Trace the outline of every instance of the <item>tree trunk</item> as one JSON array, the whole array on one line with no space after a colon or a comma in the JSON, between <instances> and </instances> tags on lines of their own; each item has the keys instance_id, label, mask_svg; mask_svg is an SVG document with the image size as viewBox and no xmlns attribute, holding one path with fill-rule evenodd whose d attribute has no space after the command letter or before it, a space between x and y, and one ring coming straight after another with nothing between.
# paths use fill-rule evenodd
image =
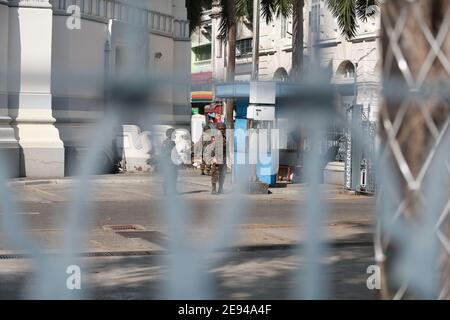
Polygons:
<instances>
[{"instance_id":1,"label":"tree trunk","mask_svg":"<svg viewBox=\"0 0 450 320\"><path fill-rule=\"evenodd\" d=\"M227 65L226 82L234 82L235 78L236 56L236 49L237 27L237 21L234 20L229 27L228 34L228 44ZM227 99L226 104L226 116L227 128L233 129L234 125L233 120L234 102L234 99ZM235 17L235 0L228 0L228 7L230 11L230 17Z\"/></svg>"},{"instance_id":2,"label":"tree trunk","mask_svg":"<svg viewBox=\"0 0 450 320\"><path fill-rule=\"evenodd\" d=\"M258 81L259 77L259 47L260 25L260 0L253 0L253 40L252 63L252 71L251 80Z\"/></svg>"},{"instance_id":3,"label":"tree trunk","mask_svg":"<svg viewBox=\"0 0 450 320\"><path fill-rule=\"evenodd\" d=\"M443 25L444 16L450 6L450 0L418 0L414 2L395 0L397 1L387 1L381 7L382 33L383 81L385 91L384 102L380 111L380 126L381 146L390 146L387 156L387 164L391 166L394 171L394 175L399 178L399 193L406 204L400 221L410 227L412 221L420 221L420 216L427 212L421 200L421 192L425 191L422 185L419 193L415 187L407 183L405 170L409 171L414 179L417 178L430 152L430 147L434 145L435 141L430 129L430 120L434 123L437 131L441 131L449 116L449 104L437 93L423 96L419 99L413 96L411 89L416 89L406 80L410 75L415 82L423 72L422 68L426 63L431 47L421 28L419 20L415 13L415 8L435 39ZM405 249L382 230L381 235L381 245L384 256L384 260L381 264L383 272L383 281L386 285L382 287L383 298L391 298L399 288L393 286L394 266L399 255L398 249ZM428 86L449 85L450 76L439 60L435 58L424 78L424 85ZM405 28L401 33L401 37L395 40L405 59L395 57L393 48L389 41L395 35L389 35L390 27L394 28L403 13L406 20ZM394 124L397 116L404 112L404 116L398 129L398 133L394 134L404 160L394 157L394 151L388 142L388 136L393 131L392 127L386 124ZM449 253L443 249L442 253L441 284L445 283L450 275L450 262ZM450 57L450 35L448 32L442 46L443 56ZM450 229L448 223L440 229L449 237ZM448 177L448 173L445 168L442 173ZM382 193L382 197L390 197L387 193ZM424 109L429 118L425 116L421 109ZM395 200L385 198L382 202Z\"/></svg>"},{"instance_id":4,"label":"tree trunk","mask_svg":"<svg viewBox=\"0 0 450 320\"><path fill-rule=\"evenodd\" d=\"M303 14L304 0L294 0L293 17L293 34L292 57L292 68L291 75L294 80L299 80L301 73L303 69L304 57L304 28L303 21L304 19Z\"/></svg>"}]
</instances>

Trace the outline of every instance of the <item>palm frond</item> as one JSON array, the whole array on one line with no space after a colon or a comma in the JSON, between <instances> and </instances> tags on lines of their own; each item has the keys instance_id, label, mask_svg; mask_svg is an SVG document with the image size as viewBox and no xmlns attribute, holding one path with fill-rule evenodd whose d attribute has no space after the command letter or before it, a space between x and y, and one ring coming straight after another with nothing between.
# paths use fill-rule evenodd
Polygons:
<instances>
[{"instance_id":1,"label":"palm frond","mask_svg":"<svg viewBox=\"0 0 450 320\"><path fill-rule=\"evenodd\" d=\"M330 10L335 18L337 19L338 25L344 35L349 39L355 36L358 28L356 11L355 0L328 0L327 3Z\"/></svg>"},{"instance_id":2,"label":"palm frond","mask_svg":"<svg viewBox=\"0 0 450 320\"><path fill-rule=\"evenodd\" d=\"M232 23L236 23L235 16L234 18L233 8L230 8L230 0L219 0L220 10L219 38L223 40L227 39L229 29L232 24Z\"/></svg>"},{"instance_id":3,"label":"palm frond","mask_svg":"<svg viewBox=\"0 0 450 320\"><path fill-rule=\"evenodd\" d=\"M294 0L274 0L274 6L273 11L274 11L277 18L282 17L287 17L291 16L293 12Z\"/></svg>"},{"instance_id":4,"label":"palm frond","mask_svg":"<svg viewBox=\"0 0 450 320\"><path fill-rule=\"evenodd\" d=\"M356 9L357 15L360 20L365 22L369 18L374 16L378 11L378 1L376 0L356 0Z\"/></svg>"},{"instance_id":5,"label":"palm frond","mask_svg":"<svg viewBox=\"0 0 450 320\"><path fill-rule=\"evenodd\" d=\"M253 15L253 1L251 0L235 0L235 15L238 20L242 18L246 17L251 21L252 21Z\"/></svg>"},{"instance_id":6,"label":"palm frond","mask_svg":"<svg viewBox=\"0 0 450 320\"><path fill-rule=\"evenodd\" d=\"M202 13L206 8L211 7L212 4L212 0L186 0L187 16L189 23L190 34L192 34L201 24Z\"/></svg>"},{"instance_id":7,"label":"palm frond","mask_svg":"<svg viewBox=\"0 0 450 320\"><path fill-rule=\"evenodd\" d=\"M358 19L362 21L366 21L368 17L372 17L376 14L378 5L378 0L327 0L327 4L334 17L337 19L338 25L341 30L343 35L348 39L350 39L356 36L358 25Z\"/></svg>"},{"instance_id":8,"label":"palm frond","mask_svg":"<svg viewBox=\"0 0 450 320\"><path fill-rule=\"evenodd\" d=\"M219 27L219 36L221 39L225 39L228 33L228 29L232 24L241 21L244 17L251 21L253 18L253 0L219 0L219 4L221 9L220 15L221 19ZM293 14L293 7L295 0L261 0L261 15L266 21L266 23L270 23L275 17L279 18L281 16L287 17ZM230 8L230 1L234 1L234 13Z\"/></svg>"},{"instance_id":9,"label":"palm frond","mask_svg":"<svg viewBox=\"0 0 450 320\"><path fill-rule=\"evenodd\" d=\"M288 17L292 15L293 11L294 0L261 0L261 16L265 19L266 23L272 22L275 17L278 18L282 16L284 17Z\"/></svg>"}]
</instances>

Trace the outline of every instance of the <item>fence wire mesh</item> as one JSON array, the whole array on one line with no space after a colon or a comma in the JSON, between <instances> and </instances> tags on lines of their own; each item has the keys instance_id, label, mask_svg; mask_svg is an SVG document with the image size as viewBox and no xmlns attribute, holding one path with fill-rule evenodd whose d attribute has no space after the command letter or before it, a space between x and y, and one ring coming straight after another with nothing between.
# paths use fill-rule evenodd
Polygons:
<instances>
[{"instance_id":1,"label":"fence wire mesh","mask_svg":"<svg viewBox=\"0 0 450 320\"><path fill-rule=\"evenodd\" d=\"M377 223L374 245L375 258L383 269L382 298L415 298L448 299L450 286L450 205L448 179L450 175L450 146L448 86L450 79L449 45L450 3L442 0L442 16L437 18L426 10L426 1L382 1L383 103L378 124L371 121L362 113L358 121L349 121L341 105L336 107L337 91L324 69L313 63L308 69L312 75L298 83L290 83L291 93L282 102L289 129L301 131L308 142L302 165L307 193L306 204L299 201L295 208L297 243L302 244L289 249L293 259L286 297L313 299L334 297L327 255L336 248L328 242L325 227L333 206L323 195L328 191L322 183L324 166L330 159L326 151L335 148L334 160L343 161L354 154L351 149L360 149L357 167L363 162L367 177L362 191L377 194ZM67 265L80 265L84 270L84 262L78 255L83 252L85 237L92 223L95 199L91 176L97 173L102 161L104 146L109 144L120 125L139 123L156 132L158 126L163 125L159 96L162 87L188 88L190 83L176 75L159 79L127 75L122 77L94 74L91 79L101 79L104 107L102 120L98 121L82 159L77 165L76 184L63 207L57 209L58 223L62 223L63 237L56 254L48 252L33 240L22 217L18 214L21 210L20 194L15 194L8 181L8 160L0 156L0 180L1 226L8 243L1 246L30 256L33 274L20 295L24 298L88 298L96 292L66 290ZM198 243L188 237L199 213L196 204L169 187L168 194L161 198L160 210L169 243L163 263L164 276L156 296L171 299L204 299L221 297L211 270L231 258L223 250L231 246L237 236L235 226L245 219L258 200L246 195L252 170L249 164L233 164L233 171L239 169L229 192L200 213L214 212L215 222L208 225L209 236ZM167 160L159 163L162 179L170 180L172 165ZM68 3L59 0L57 10L63 10ZM379 134L378 151L376 137L377 130Z\"/></svg>"}]
</instances>

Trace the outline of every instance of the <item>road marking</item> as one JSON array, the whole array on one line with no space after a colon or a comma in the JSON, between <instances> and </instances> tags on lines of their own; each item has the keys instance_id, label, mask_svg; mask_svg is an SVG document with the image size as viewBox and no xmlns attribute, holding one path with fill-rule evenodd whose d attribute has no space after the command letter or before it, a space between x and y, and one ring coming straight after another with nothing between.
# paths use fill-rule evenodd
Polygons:
<instances>
[{"instance_id":1,"label":"road marking","mask_svg":"<svg viewBox=\"0 0 450 320\"><path fill-rule=\"evenodd\" d=\"M42 190L36 187L31 186L27 186L28 188L38 192L47 196L49 196L53 199L50 200L57 201L65 201L65 199L57 194Z\"/></svg>"},{"instance_id":2,"label":"road marking","mask_svg":"<svg viewBox=\"0 0 450 320\"><path fill-rule=\"evenodd\" d=\"M125 190L121 190L121 192L126 193L132 194L133 195L150 199L155 199L155 197L151 192L147 193L144 192L146 191L141 192L136 190L124 189Z\"/></svg>"},{"instance_id":3,"label":"road marking","mask_svg":"<svg viewBox=\"0 0 450 320\"><path fill-rule=\"evenodd\" d=\"M14 214L21 215L38 215L41 213L37 212L18 212ZM0 215L4 215L4 213L0 212Z\"/></svg>"}]
</instances>

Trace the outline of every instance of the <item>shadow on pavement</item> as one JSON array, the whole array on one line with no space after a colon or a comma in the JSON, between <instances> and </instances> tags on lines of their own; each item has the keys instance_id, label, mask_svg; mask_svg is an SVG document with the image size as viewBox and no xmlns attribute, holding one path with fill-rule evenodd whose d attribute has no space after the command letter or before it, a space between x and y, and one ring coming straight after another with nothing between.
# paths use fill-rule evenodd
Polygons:
<instances>
[{"instance_id":1,"label":"shadow on pavement","mask_svg":"<svg viewBox=\"0 0 450 320\"><path fill-rule=\"evenodd\" d=\"M296 286L295 276L299 275L299 283L301 287L305 279L302 273L297 271L305 266L292 247L283 249L236 251L216 253L211 259L210 274L213 278L216 295L210 298L231 299L289 299ZM163 299L163 281L167 276L164 260L170 255L152 256L123 257L80 258L83 276L82 285L86 298L95 299ZM328 298L333 299L377 299L377 293L366 288L367 267L374 264L373 247L364 243L368 235L362 234L347 239L347 245L330 246L323 260L324 278L329 285ZM0 270L8 270L0 272L0 299L18 299L27 297L25 294L33 280L33 274L27 265L29 260L22 259L18 260L0 260Z\"/></svg>"}]
</instances>

